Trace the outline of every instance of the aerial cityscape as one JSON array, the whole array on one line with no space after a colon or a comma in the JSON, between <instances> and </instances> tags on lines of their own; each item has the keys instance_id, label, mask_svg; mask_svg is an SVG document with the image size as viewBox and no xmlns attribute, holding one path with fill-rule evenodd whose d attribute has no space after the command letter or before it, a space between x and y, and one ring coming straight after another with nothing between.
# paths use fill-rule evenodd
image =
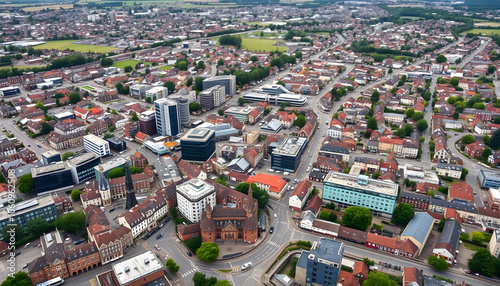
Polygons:
<instances>
[{"instance_id":1,"label":"aerial cityscape","mask_svg":"<svg viewBox=\"0 0 500 286\"><path fill-rule=\"evenodd\" d=\"M500 97L500 2L479 0L377 0L355 1L319 0L8 0L0 2L0 258L0 286L232 286L272 285L277 286L407 286L500 285Z\"/></svg>"}]
</instances>

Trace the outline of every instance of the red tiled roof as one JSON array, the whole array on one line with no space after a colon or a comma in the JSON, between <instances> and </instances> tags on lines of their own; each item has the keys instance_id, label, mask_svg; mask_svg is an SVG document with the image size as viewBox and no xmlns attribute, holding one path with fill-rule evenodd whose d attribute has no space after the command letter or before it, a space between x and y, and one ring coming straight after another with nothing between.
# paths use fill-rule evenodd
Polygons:
<instances>
[{"instance_id":1,"label":"red tiled roof","mask_svg":"<svg viewBox=\"0 0 500 286\"><path fill-rule=\"evenodd\" d=\"M474 201L473 188L465 182L460 182L462 183L455 183L451 185L450 186L448 192L450 198L454 198L464 200L470 201Z\"/></svg>"},{"instance_id":2,"label":"red tiled roof","mask_svg":"<svg viewBox=\"0 0 500 286\"><path fill-rule=\"evenodd\" d=\"M285 180L276 175L270 175L262 173L258 173L255 175L250 177L246 182L249 183L258 183L269 186L269 191L274 192L279 194L282 190L286 184Z\"/></svg>"}]
</instances>

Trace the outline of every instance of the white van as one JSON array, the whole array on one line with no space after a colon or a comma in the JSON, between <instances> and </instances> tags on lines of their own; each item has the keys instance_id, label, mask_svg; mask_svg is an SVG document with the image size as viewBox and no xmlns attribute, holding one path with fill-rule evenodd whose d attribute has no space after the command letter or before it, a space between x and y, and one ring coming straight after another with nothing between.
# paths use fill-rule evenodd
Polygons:
<instances>
[{"instance_id":1,"label":"white van","mask_svg":"<svg viewBox=\"0 0 500 286\"><path fill-rule=\"evenodd\" d=\"M241 271L243 271L252 267L252 263L250 262L248 262L244 264L241 266Z\"/></svg>"}]
</instances>

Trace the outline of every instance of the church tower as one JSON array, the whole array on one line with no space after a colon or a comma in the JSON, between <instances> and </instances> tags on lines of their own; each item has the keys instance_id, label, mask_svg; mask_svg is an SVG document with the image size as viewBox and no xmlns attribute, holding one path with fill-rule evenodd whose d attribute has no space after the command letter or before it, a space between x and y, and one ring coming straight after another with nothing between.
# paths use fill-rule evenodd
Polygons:
<instances>
[{"instance_id":1,"label":"church tower","mask_svg":"<svg viewBox=\"0 0 500 286\"><path fill-rule=\"evenodd\" d=\"M126 209L130 209L136 205L138 204L138 202L135 196L134 188L132 179L130 171L128 166L125 166L125 176L126 196Z\"/></svg>"}]
</instances>

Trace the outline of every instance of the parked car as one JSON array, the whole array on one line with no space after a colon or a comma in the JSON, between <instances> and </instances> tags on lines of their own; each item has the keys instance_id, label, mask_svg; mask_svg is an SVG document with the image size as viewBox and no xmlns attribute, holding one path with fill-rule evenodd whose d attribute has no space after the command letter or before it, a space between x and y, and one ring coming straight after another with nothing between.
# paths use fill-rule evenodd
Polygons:
<instances>
[{"instance_id":1,"label":"parked car","mask_svg":"<svg viewBox=\"0 0 500 286\"><path fill-rule=\"evenodd\" d=\"M274 207L272 205L268 204L267 205L268 207L272 209L274 209Z\"/></svg>"},{"instance_id":2,"label":"parked car","mask_svg":"<svg viewBox=\"0 0 500 286\"><path fill-rule=\"evenodd\" d=\"M192 255L190 251L187 251L187 255L191 257Z\"/></svg>"},{"instance_id":3,"label":"parked car","mask_svg":"<svg viewBox=\"0 0 500 286\"><path fill-rule=\"evenodd\" d=\"M164 222L164 223L168 223L171 219L171 217L167 217Z\"/></svg>"},{"instance_id":4,"label":"parked car","mask_svg":"<svg viewBox=\"0 0 500 286\"><path fill-rule=\"evenodd\" d=\"M277 218L277 214L275 212L274 217Z\"/></svg>"},{"instance_id":5,"label":"parked car","mask_svg":"<svg viewBox=\"0 0 500 286\"><path fill-rule=\"evenodd\" d=\"M26 264L23 265L22 268L23 269L27 268L28 266L27 262Z\"/></svg>"},{"instance_id":6,"label":"parked car","mask_svg":"<svg viewBox=\"0 0 500 286\"><path fill-rule=\"evenodd\" d=\"M115 209L116 208L111 208L109 211L109 213L113 212Z\"/></svg>"},{"instance_id":7,"label":"parked car","mask_svg":"<svg viewBox=\"0 0 500 286\"><path fill-rule=\"evenodd\" d=\"M157 240L161 238L163 235L162 234L158 234L156 237Z\"/></svg>"},{"instance_id":8,"label":"parked car","mask_svg":"<svg viewBox=\"0 0 500 286\"><path fill-rule=\"evenodd\" d=\"M160 247L156 244L155 243L155 248L159 251L160 251Z\"/></svg>"},{"instance_id":9,"label":"parked car","mask_svg":"<svg viewBox=\"0 0 500 286\"><path fill-rule=\"evenodd\" d=\"M274 226L271 226L269 232L271 235L274 231Z\"/></svg>"},{"instance_id":10,"label":"parked car","mask_svg":"<svg viewBox=\"0 0 500 286\"><path fill-rule=\"evenodd\" d=\"M19 251L15 253L15 257L19 256L20 254L21 256L21 252Z\"/></svg>"}]
</instances>

